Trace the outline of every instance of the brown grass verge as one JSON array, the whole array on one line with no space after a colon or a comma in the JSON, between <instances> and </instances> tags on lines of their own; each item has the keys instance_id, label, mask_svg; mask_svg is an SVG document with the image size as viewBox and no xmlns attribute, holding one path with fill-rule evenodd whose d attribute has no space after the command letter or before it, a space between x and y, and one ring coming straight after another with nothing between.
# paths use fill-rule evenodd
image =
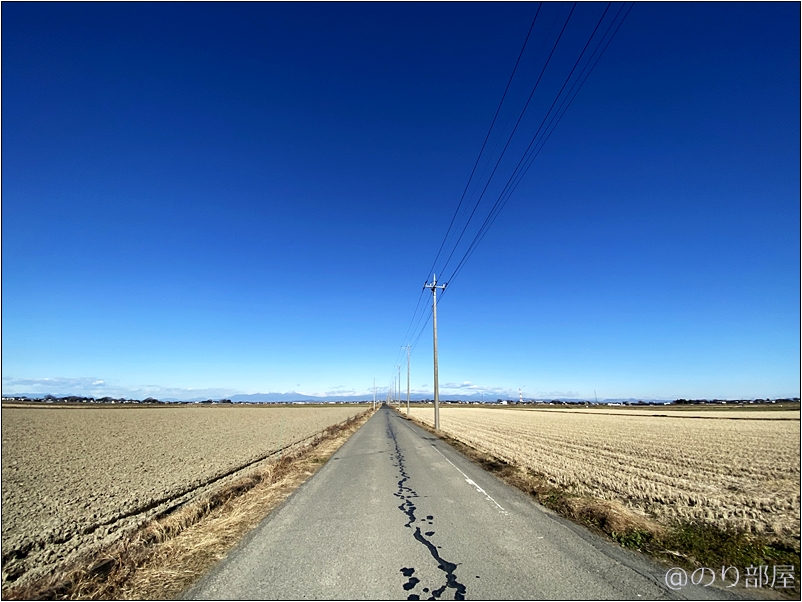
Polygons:
<instances>
[{"instance_id":1,"label":"brown grass verge","mask_svg":"<svg viewBox=\"0 0 802 602\"><path fill-rule=\"evenodd\" d=\"M222 558L250 531L330 458L352 434L366 422L373 412L369 410L342 423L329 427L307 445L286 453L276 461L260 467L183 506L166 516L152 521L130 536L91 556L79 559L70 566L33 582L2 589L2 598L7 600L38 599L168 599L177 597Z\"/></svg>"},{"instance_id":2,"label":"brown grass verge","mask_svg":"<svg viewBox=\"0 0 802 602\"><path fill-rule=\"evenodd\" d=\"M415 418L399 412L403 417L449 444L463 455L510 485L532 496L537 502L561 516L584 526L598 535L616 542L623 547L643 552L661 562L688 568L728 566L792 565L800 569L800 551L782 542L738 532L717 529L712 526L686 522L666 525L657 522L650 517L636 513L618 502L577 495L553 484L545 477L509 463L450 436ZM786 590L770 590L774 597L799 599L800 585L797 579L793 588Z\"/></svg>"}]
</instances>

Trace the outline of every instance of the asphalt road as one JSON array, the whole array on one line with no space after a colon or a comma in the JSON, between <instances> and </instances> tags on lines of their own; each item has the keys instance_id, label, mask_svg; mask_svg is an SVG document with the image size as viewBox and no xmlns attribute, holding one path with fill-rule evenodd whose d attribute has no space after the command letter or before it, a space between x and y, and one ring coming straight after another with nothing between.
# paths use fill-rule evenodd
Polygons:
<instances>
[{"instance_id":1,"label":"asphalt road","mask_svg":"<svg viewBox=\"0 0 802 602\"><path fill-rule=\"evenodd\" d=\"M190 599L552 599L734 599L733 592L689 585L675 592L664 585L665 568L606 541L554 515L461 456L448 445L383 407L309 480L275 511L208 575L183 595Z\"/></svg>"}]
</instances>

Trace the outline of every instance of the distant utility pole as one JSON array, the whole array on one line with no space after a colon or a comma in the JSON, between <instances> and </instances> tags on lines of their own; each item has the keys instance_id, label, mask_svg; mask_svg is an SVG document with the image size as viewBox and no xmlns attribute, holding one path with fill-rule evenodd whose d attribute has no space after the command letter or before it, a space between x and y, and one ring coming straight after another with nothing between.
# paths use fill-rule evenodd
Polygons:
<instances>
[{"instance_id":1,"label":"distant utility pole","mask_svg":"<svg viewBox=\"0 0 802 602\"><path fill-rule=\"evenodd\" d=\"M428 288L432 290L433 296L433 344L434 366L434 412L435 429L437 432L440 428L439 419L439 393L438 370L437 336L436 291L439 288L444 290L447 284L437 285L436 274L434 274L432 283L425 283L423 288Z\"/></svg>"},{"instance_id":2,"label":"distant utility pole","mask_svg":"<svg viewBox=\"0 0 802 602\"><path fill-rule=\"evenodd\" d=\"M410 400L410 353L411 345L406 345L407 353L407 411L407 415L411 414L410 413L410 406L409 408Z\"/></svg>"},{"instance_id":3,"label":"distant utility pole","mask_svg":"<svg viewBox=\"0 0 802 602\"><path fill-rule=\"evenodd\" d=\"M376 406L376 390L375 379L374 377L373 390L374 388L373 405L373 409L375 412Z\"/></svg>"},{"instance_id":4,"label":"distant utility pole","mask_svg":"<svg viewBox=\"0 0 802 602\"><path fill-rule=\"evenodd\" d=\"M399 363L398 368L398 401L400 406L401 393L401 389L400 372L401 367Z\"/></svg>"}]
</instances>

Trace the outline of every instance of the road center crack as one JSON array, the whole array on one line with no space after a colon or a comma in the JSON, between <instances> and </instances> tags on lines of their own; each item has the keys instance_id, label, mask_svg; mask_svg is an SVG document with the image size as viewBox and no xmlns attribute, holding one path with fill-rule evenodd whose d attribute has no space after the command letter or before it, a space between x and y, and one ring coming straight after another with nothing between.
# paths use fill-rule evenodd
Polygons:
<instances>
[{"instance_id":1,"label":"road center crack","mask_svg":"<svg viewBox=\"0 0 802 602\"><path fill-rule=\"evenodd\" d=\"M428 600L439 600L447 589L454 589L454 600L465 600L466 586L458 581L455 573L458 565L443 559L437 547L429 538L434 535L436 531L427 531L423 533L417 522L432 525L434 520L433 515L427 515L425 519L418 519L415 514L417 508L413 500L419 497L416 491L407 484L410 478L406 470L404 455L400 448L388 412L387 417L387 435L392 441L395 448L393 456L399 472L398 490L393 494L402 501L398 507L406 516L408 520L404 527L414 529L413 536L415 540L426 547L430 555L437 563L437 568L444 573L445 581L441 586L434 589L422 588L421 593L409 593L407 600L420 600L422 595L429 594ZM420 584L420 580L414 576L415 568L404 567L399 571L410 580L403 586L406 591L413 590Z\"/></svg>"}]
</instances>

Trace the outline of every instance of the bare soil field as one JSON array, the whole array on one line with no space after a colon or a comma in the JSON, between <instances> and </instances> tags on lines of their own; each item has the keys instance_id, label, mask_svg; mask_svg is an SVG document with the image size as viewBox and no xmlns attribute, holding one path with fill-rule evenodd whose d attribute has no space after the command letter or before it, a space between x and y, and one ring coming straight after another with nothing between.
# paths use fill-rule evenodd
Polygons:
<instances>
[{"instance_id":1,"label":"bare soil field","mask_svg":"<svg viewBox=\"0 0 802 602\"><path fill-rule=\"evenodd\" d=\"M3 584L36 577L94 548L106 546L122 535L194 498L209 487L216 486L238 470L304 440L363 411L365 407L209 406L116 407L102 406L2 406L2 540Z\"/></svg>"},{"instance_id":2,"label":"bare soil field","mask_svg":"<svg viewBox=\"0 0 802 602\"><path fill-rule=\"evenodd\" d=\"M745 414L737 410L689 413L665 411L528 410L458 407L440 407L440 423L442 432L492 456L546 478L554 485L575 494L621 503L636 513L668 525L683 521L709 524L719 528L775 537L798 550L800 533L800 432L799 411L776 411ZM412 416L432 426L433 408L412 408Z\"/></svg>"}]
</instances>

